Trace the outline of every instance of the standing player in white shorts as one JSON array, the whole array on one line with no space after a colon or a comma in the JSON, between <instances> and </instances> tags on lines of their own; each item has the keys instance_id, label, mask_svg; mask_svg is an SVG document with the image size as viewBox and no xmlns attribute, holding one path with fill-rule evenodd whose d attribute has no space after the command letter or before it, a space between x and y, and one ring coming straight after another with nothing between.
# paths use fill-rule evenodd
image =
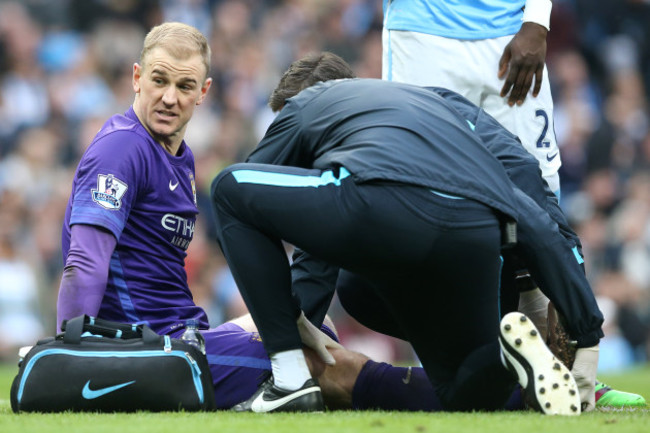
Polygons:
<instances>
[{"instance_id":1,"label":"standing player in white shorts","mask_svg":"<svg viewBox=\"0 0 650 433\"><path fill-rule=\"evenodd\" d=\"M383 63L383 79L427 86L444 87L459 93L494 117L511 132L518 136L526 149L538 159L543 176L557 195L560 189L558 173L561 161L553 127L553 102L545 64L546 36L549 27L551 0L475 0L470 2L434 0L384 0ZM534 97L527 98L529 91ZM526 13L521 11L526 4Z\"/></svg>"},{"instance_id":2,"label":"standing player in white shorts","mask_svg":"<svg viewBox=\"0 0 650 433\"><path fill-rule=\"evenodd\" d=\"M555 136L553 118L553 103L545 62L547 33L550 29L551 0L383 0L384 18L382 79L426 86L442 87L455 91L486 111L520 139L524 147L538 160L542 175L553 192L560 198L559 170L561 158ZM531 284L520 296L520 308L536 322L544 333L548 299ZM640 396L613 390L601 383L597 383L596 390L608 398L597 399L597 406L624 406Z\"/></svg>"}]
</instances>

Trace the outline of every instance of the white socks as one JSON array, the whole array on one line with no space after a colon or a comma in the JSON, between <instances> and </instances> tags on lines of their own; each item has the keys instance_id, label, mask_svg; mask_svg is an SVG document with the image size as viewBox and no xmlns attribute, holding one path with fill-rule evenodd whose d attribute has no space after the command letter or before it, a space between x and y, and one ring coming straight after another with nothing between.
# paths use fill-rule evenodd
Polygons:
<instances>
[{"instance_id":1,"label":"white socks","mask_svg":"<svg viewBox=\"0 0 650 433\"><path fill-rule=\"evenodd\" d=\"M286 351L278 352L270 356L274 384L278 387L282 389L291 391L296 390L303 386L306 381L311 378L311 375L304 356L302 349L295 349Z\"/></svg>"}]
</instances>

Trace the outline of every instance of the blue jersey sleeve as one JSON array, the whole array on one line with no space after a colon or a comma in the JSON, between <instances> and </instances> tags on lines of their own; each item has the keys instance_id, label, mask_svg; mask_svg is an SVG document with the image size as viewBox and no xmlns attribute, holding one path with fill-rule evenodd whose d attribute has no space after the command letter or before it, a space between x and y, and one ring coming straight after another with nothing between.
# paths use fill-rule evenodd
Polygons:
<instances>
[{"instance_id":1,"label":"blue jersey sleeve","mask_svg":"<svg viewBox=\"0 0 650 433\"><path fill-rule=\"evenodd\" d=\"M108 229L118 240L123 230L131 209L145 176L137 176L145 170L141 166L144 159L140 153L137 141L142 139L139 135L131 131L116 131L103 136L99 136L89 147L80 162L75 178L70 225L79 224L95 225Z\"/></svg>"}]
</instances>

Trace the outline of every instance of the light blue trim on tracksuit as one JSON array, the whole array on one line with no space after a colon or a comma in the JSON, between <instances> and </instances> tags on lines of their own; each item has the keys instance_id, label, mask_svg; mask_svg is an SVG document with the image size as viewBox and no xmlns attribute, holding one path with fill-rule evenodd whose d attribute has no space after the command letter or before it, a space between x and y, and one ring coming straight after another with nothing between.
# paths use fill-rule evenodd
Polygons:
<instances>
[{"instance_id":1,"label":"light blue trim on tracksuit","mask_svg":"<svg viewBox=\"0 0 650 433\"><path fill-rule=\"evenodd\" d=\"M579 264L583 264L584 263L584 259L583 258L580 254L576 245L572 249L574 255L576 259Z\"/></svg>"},{"instance_id":2,"label":"light blue trim on tracksuit","mask_svg":"<svg viewBox=\"0 0 650 433\"><path fill-rule=\"evenodd\" d=\"M234 170L232 174L238 183L248 183L273 186L288 187L318 187L333 184L340 187L340 181L351 175L349 171L342 166L339 170L339 177L335 176L332 170L325 171L319 176L290 174L246 169L247 170Z\"/></svg>"}]
</instances>

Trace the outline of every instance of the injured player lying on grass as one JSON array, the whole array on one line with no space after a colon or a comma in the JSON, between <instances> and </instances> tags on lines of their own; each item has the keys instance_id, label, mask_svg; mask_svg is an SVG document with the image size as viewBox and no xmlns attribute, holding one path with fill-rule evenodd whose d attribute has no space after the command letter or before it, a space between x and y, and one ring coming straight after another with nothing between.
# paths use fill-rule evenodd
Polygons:
<instances>
[{"instance_id":1,"label":"injured player lying on grass","mask_svg":"<svg viewBox=\"0 0 650 433\"><path fill-rule=\"evenodd\" d=\"M440 411L444 410L431 383L421 367L397 367L384 362L377 362L362 354L348 350L339 345L329 349L337 363L332 366L326 365L312 349L304 349L312 376L318 380L326 406L330 410L341 409L403 411ZM224 339L221 345L224 349L223 360L228 359L228 365L216 366L217 358L209 359L213 376L217 401L221 409L237 408L236 402L247 400L257 389L257 385L270 374L270 362L263 351L259 335L250 315L245 315L217 327L212 338ZM555 314L551 313L550 317L548 345L558 359L570 369L575 351L570 346L561 326L557 321ZM596 398L597 407L645 407L646 403L643 396L615 391L624 396L616 398L607 397L611 391L605 386L597 387ZM516 386L503 410L527 410L530 404L523 395L520 386ZM338 340L334 325L330 319L326 318L322 331L331 338ZM233 358L267 360L266 365L262 362L233 362ZM229 391L235 390L234 395L223 395Z\"/></svg>"}]
</instances>

